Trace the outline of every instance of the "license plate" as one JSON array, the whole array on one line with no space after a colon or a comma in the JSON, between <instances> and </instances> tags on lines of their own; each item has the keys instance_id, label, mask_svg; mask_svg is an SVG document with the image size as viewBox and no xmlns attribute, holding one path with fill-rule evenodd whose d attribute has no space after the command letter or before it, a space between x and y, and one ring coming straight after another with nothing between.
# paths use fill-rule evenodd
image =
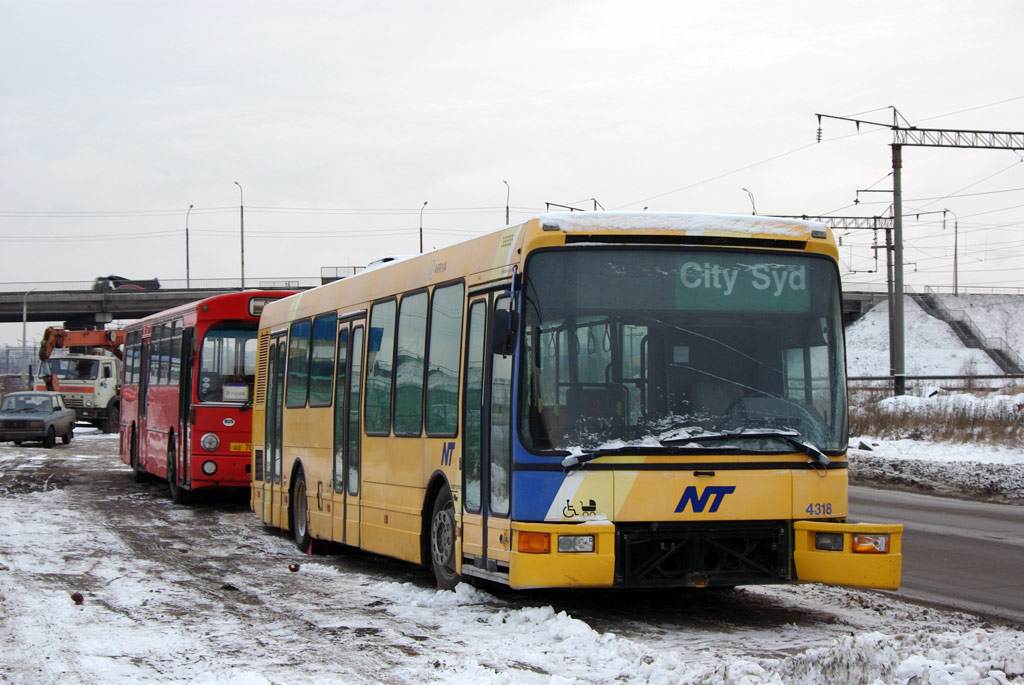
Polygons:
<instances>
[{"instance_id":1,"label":"license plate","mask_svg":"<svg viewBox=\"0 0 1024 685\"><path fill-rule=\"evenodd\" d=\"M250 453L252 450L252 443L232 442L229 446L229 451L234 452L243 452Z\"/></svg>"}]
</instances>

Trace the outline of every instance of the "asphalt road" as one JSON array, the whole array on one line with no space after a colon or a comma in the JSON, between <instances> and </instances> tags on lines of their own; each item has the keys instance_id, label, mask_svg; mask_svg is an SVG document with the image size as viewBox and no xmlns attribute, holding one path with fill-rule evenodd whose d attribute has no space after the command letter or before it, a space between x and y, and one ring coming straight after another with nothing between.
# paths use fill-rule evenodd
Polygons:
<instances>
[{"instance_id":1,"label":"asphalt road","mask_svg":"<svg viewBox=\"0 0 1024 685\"><path fill-rule=\"evenodd\" d=\"M1024 624L1024 506L967 501L899 491L852 486L850 490L850 521L896 522L904 524L902 582L898 595Z\"/></svg>"}]
</instances>

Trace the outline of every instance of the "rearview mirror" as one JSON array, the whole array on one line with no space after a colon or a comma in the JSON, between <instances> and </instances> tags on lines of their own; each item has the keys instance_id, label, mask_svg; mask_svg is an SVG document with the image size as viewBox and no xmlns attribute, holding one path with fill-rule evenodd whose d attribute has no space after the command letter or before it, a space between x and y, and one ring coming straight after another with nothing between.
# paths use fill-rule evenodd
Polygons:
<instances>
[{"instance_id":1,"label":"rearview mirror","mask_svg":"<svg viewBox=\"0 0 1024 685\"><path fill-rule=\"evenodd\" d=\"M519 319L519 312L508 310L498 310L495 314L492 328L491 343L492 353L496 355L508 356L513 353L518 333Z\"/></svg>"}]
</instances>

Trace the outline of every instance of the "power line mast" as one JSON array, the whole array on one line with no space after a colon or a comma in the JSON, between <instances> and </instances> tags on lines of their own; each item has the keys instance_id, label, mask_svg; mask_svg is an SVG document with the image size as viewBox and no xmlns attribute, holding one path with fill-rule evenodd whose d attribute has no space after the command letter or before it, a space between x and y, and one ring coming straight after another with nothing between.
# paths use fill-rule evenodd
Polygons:
<instances>
[{"instance_id":1,"label":"power line mast","mask_svg":"<svg viewBox=\"0 0 1024 685\"><path fill-rule=\"evenodd\" d=\"M890 337L890 375L894 374L895 362L893 353L892 336L894 328L893 317L894 301L892 233L894 221L893 217L873 216L835 216L831 215L817 216L800 215L786 216L782 214L782 218L790 218L824 222L834 230L848 230L867 229L875 231L882 230L885 236L885 246L880 249L885 249L886 259L886 279L889 327ZM877 244L875 250L877 260Z\"/></svg>"},{"instance_id":2,"label":"power line mast","mask_svg":"<svg viewBox=\"0 0 1024 685\"><path fill-rule=\"evenodd\" d=\"M821 123L824 118L853 122L859 130L861 124L888 128L893 131L892 153L893 183L893 244L894 268L893 281L895 293L892 310L891 353L893 364L894 393L899 396L905 393L905 367L903 243L902 186L901 182L902 150L905 146L968 148L1015 150L1024 150L1024 132L920 128L912 126L899 112L896 108L892 106L893 122L889 124L854 118L817 113L818 123L818 142L821 142L822 132Z\"/></svg>"}]
</instances>

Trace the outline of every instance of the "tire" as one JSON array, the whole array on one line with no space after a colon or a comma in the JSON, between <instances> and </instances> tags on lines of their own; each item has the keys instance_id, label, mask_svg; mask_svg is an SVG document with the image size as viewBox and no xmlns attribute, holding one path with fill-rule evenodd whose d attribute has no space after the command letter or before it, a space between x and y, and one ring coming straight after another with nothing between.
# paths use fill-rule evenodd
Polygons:
<instances>
[{"instance_id":1,"label":"tire","mask_svg":"<svg viewBox=\"0 0 1024 685\"><path fill-rule=\"evenodd\" d=\"M21 440L14 440L12 441L15 446L19 446L21 445L23 441Z\"/></svg>"},{"instance_id":2,"label":"tire","mask_svg":"<svg viewBox=\"0 0 1024 685\"><path fill-rule=\"evenodd\" d=\"M44 438L42 442L42 446L48 449L53 447L56 443L56 436L54 428L51 425L47 430L46 436Z\"/></svg>"},{"instance_id":3,"label":"tire","mask_svg":"<svg viewBox=\"0 0 1024 685\"><path fill-rule=\"evenodd\" d=\"M303 468L299 467L293 480L290 498L290 520L293 538L298 549L304 553L311 553L311 537L308 522L308 504L306 484Z\"/></svg>"},{"instance_id":4,"label":"tire","mask_svg":"<svg viewBox=\"0 0 1024 685\"><path fill-rule=\"evenodd\" d=\"M460 578L455 569L456 530L454 504L450 491L446 485L437 494L434 501L430 522L429 543L431 565L438 589L451 590L458 584Z\"/></svg>"},{"instance_id":5,"label":"tire","mask_svg":"<svg viewBox=\"0 0 1024 685\"><path fill-rule=\"evenodd\" d=\"M61 436L62 443L65 445L70 444L73 438L74 429L73 426L69 426L68 430L65 435Z\"/></svg>"},{"instance_id":6,"label":"tire","mask_svg":"<svg viewBox=\"0 0 1024 685\"><path fill-rule=\"evenodd\" d=\"M187 504L191 499L191 492L177 484L176 449L172 438L168 445L167 472L167 479L170 497L175 504Z\"/></svg>"},{"instance_id":7,"label":"tire","mask_svg":"<svg viewBox=\"0 0 1024 685\"><path fill-rule=\"evenodd\" d=\"M138 445L134 427L132 430L130 448L130 465L132 470L133 480L137 483L142 483L149 480L149 474L140 465L138 459Z\"/></svg>"},{"instance_id":8,"label":"tire","mask_svg":"<svg viewBox=\"0 0 1024 685\"><path fill-rule=\"evenodd\" d=\"M118 433L120 429L119 422L120 417L119 410L119 406L116 405L109 408L106 420L103 423L101 427L102 432L107 433Z\"/></svg>"}]
</instances>

